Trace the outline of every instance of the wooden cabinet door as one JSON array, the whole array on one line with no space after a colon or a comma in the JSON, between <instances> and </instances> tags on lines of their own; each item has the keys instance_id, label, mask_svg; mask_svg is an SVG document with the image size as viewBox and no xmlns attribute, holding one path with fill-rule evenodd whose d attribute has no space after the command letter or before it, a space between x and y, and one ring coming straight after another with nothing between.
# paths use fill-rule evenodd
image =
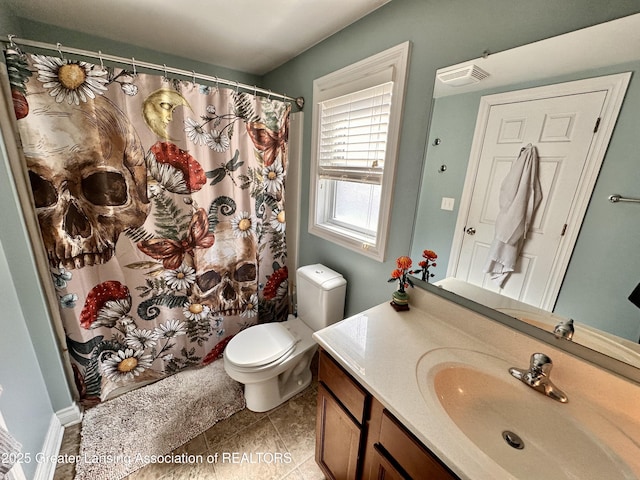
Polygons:
<instances>
[{"instance_id":1,"label":"wooden cabinet door","mask_svg":"<svg viewBox=\"0 0 640 480\"><path fill-rule=\"evenodd\" d=\"M378 441L383 446L385 451L401 468L408 478L415 480L453 480L457 478L444 467L441 462L404 428L401 423L385 410L383 412Z\"/></svg>"},{"instance_id":2,"label":"wooden cabinet door","mask_svg":"<svg viewBox=\"0 0 640 480\"><path fill-rule=\"evenodd\" d=\"M318 400L316 434L316 461L329 480L356 480L357 476L361 430L359 426L343 409L331 394L323 385L318 384Z\"/></svg>"},{"instance_id":3,"label":"wooden cabinet door","mask_svg":"<svg viewBox=\"0 0 640 480\"><path fill-rule=\"evenodd\" d=\"M379 450L377 444L374 451L371 470L369 480L406 480L406 477L399 472L391 463Z\"/></svg>"}]
</instances>

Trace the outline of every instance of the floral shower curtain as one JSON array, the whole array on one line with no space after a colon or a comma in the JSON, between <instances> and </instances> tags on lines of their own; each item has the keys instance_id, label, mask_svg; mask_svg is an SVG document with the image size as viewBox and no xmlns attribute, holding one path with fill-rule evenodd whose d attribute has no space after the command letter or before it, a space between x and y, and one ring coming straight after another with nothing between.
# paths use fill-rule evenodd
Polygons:
<instances>
[{"instance_id":1,"label":"floral shower curtain","mask_svg":"<svg viewBox=\"0 0 640 480\"><path fill-rule=\"evenodd\" d=\"M16 116L44 247L48 257L81 402L89 405L188 367L204 365L219 357L230 337L251 324L285 320L288 310L284 199L290 105L215 85L209 86L56 57L23 53L11 47L5 52Z\"/></svg>"}]
</instances>

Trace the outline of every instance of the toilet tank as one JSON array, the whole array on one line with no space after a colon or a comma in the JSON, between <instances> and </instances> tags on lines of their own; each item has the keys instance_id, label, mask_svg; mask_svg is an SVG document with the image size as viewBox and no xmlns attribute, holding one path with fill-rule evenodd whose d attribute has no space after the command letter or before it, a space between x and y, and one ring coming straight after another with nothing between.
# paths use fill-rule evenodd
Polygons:
<instances>
[{"instance_id":1,"label":"toilet tank","mask_svg":"<svg viewBox=\"0 0 640 480\"><path fill-rule=\"evenodd\" d=\"M344 318L344 308L346 289L346 281L342 275L321 264L315 264L298 268L296 277L297 281L296 289L297 293L297 312L301 320L315 332Z\"/></svg>"}]
</instances>

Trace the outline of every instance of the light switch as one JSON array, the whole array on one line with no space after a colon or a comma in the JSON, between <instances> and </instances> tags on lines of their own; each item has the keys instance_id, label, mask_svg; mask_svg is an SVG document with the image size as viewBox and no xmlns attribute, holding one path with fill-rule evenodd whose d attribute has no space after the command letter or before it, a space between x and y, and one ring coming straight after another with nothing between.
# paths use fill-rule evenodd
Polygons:
<instances>
[{"instance_id":1,"label":"light switch","mask_svg":"<svg viewBox=\"0 0 640 480\"><path fill-rule=\"evenodd\" d=\"M455 202L455 198L446 197L442 197L441 208L443 210L453 211Z\"/></svg>"}]
</instances>

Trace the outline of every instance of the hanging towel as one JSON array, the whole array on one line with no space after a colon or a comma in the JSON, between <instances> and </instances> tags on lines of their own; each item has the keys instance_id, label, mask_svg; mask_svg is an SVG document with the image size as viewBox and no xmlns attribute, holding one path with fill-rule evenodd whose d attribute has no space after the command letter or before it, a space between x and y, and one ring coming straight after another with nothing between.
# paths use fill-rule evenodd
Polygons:
<instances>
[{"instance_id":1,"label":"hanging towel","mask_svg":"<svg viewBox=\"0 0 640 480\"><path fill-rule=\"evenodd\" d=\"M12 435L7 432L0 422L0 478L4 478L5 474L11 469L16 462L17 457L21 450L22 446ZM0 385L0 393L2 392L2 388Z\"/></svg>"},{"instance_id":2,"label":"hanging towel","mask_svg":"<svg viewBox=\"0 0 640 480\"><path fill-rule=\"evenodd\" d=\"M490 248L488 257L483 271L490 274L493 281L502 288L510 273L514 271L519 254L529 229L530 223L542 197L541 187L538 176L538 159L537 150L532 144L528 144L520 153L500 187L499 200L499 212L496 219L494 238Z\"/></svg>"}]
</instances>

